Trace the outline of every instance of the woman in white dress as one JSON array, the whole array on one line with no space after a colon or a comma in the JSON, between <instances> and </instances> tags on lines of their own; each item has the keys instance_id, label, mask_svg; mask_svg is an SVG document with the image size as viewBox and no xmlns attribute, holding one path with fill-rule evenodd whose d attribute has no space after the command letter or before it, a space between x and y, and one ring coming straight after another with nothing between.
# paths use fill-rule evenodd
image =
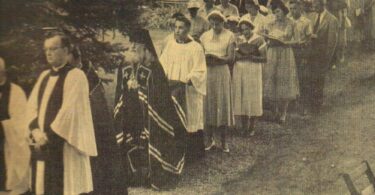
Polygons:
<instances>
[{"instance_id":1,"label":"woman in white dress","mask_svg":"<svg viewBox=\"0 0 375 195\"><path fill-rule=\"evenodd\" d=\"M205 51L207 67L207 91L205 103L205 122L208 133L208 139L210 142L206 148L206 150L210 150L215 144L213 137L213 129L219 129L221 133L221 140L223 152L230 152L226 140L226 132L228 127L233 125L233 116L231 98L231 77L228 64L232 63L234 59L235 37L233 33L224 28L225 16L219 11L213 11L207 16L211 26L211 29L203 34L200 39Z\"/></svg>"},{"instance_id":2,"label":"woman in white dress","mask_svg":"<svg viewBox=\"0 0 375 195\"><path fill-rule=\"evenodd\" d=\"M262 103L263 94L262 81L262 66L266 61L266 42L261 36L253 32L254 26L249 19L242 19L239 23L239 27L242 35L237 39L236 58L236 62L234 66L233 81L233 90L234 110L236 129L239 130L245 130L246 134L254 135L255 123L256 117L262 116L263 112Z\"/></svg>"}]
</instances>

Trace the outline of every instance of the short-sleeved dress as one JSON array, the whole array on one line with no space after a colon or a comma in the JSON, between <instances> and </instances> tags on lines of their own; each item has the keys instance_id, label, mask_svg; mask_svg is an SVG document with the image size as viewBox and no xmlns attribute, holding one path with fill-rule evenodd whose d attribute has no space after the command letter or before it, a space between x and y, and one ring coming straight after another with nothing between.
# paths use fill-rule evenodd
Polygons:
<instances>
[{"instance_id":1,"label":"short-sleeved dress","mask_svg":"<svg viewBox=\"0 0 375 195\"><path fill-rule=\"evenodd\" d=\"M292 48L288 45L277 44L275 45L269 45L267 52L267 62L264 68L264 96L266 100L274 101L287 100L294 100L299 94L299 87L296 69L295 59L294 54ZM289 41L293 38L294 26L294 22L287 18L284 25L278 25L275 20L267 25L267 29L270 35L279 39L283 41Z\"/></svg>"},{"instance_id":2,"label":"short-sleeved dress","mask_svg":"<svg viewBox=\"0 0 375 195\"><path fill-rule=\"evenodd\" d=\"M261 116L263 113L263 106L262 102L263 96L262 68L264 61L248 60L237 60L234 66L233 77L233 84L234 116ZM246 49L253 50L245 53L254 56L260 56L261 50L266 49L266 43L264 39L259 35L253 34L251 38L248 40L243 36L238 37L237 46L245 46L236 50ZM242 53L241 51L238 52Z\"/></svg>"},{"instance_id":3,"label":"short-sleeved dress","mask_svg":"<svg viewBox=\"0 0 375 195\"><path fill-rule=\"evenodd\" d=\"M208 126L220 127L221 126L229 126L233 125L234 118L233 116L231 98L231 77L228 65L221 65L217 66L207 66L207 92L205 102L205 124ZM235 42L235 38L233 33L228 30L224 29L219 35L215 35L212 29L203 34L201 37L201 42L205 50L205 54L212 54L221 57L227 56L229 46Z\"/></svg>"}]
</instances>

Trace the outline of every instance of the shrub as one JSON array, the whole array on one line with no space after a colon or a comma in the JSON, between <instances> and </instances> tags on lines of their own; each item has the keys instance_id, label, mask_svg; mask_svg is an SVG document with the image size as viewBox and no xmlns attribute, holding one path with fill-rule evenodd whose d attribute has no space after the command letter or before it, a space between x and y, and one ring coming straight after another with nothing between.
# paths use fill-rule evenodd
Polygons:
<instances>
[{"instance_id":1,"label":"shrub","mask_svg":"<svg viewBox=\"0 0 375 195\"><path fill-rule=\"evenodd\" d=\"M142 10L138 21L139 21L141 25L145 26L149 29L155 29L170 30L171 21L170 19L173 14L177 12L186 13L186 6L184 5L172 5L168 6L162 6L144 7Z\"/></svg>"}]
</instances>

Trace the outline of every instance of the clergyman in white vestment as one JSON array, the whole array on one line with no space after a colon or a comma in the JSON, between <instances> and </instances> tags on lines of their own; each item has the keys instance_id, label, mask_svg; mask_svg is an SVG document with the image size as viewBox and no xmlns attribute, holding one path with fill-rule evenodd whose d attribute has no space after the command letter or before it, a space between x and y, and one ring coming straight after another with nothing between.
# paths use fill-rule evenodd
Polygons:
<instances>
[{"instance_id":1,"label":"clergyman in white vestment","mask_svg":"<svg viewBox=\"0 0 375 195\"><path fill-rule=\"evenodd\" d=\"M28 115L29 127L34 143L32 154L32 192L36 194L71 195L93 192L92 173L90 163L90 156L97 156L97 151L89 98L89 91L88 82L84 72L67 63L71 45L68 38L62 34L55 34L45 40L44 48L47 61L51 65L51 69L44 71L39 77L32 91L28 104Z\"/></svg>"}]
</instances>

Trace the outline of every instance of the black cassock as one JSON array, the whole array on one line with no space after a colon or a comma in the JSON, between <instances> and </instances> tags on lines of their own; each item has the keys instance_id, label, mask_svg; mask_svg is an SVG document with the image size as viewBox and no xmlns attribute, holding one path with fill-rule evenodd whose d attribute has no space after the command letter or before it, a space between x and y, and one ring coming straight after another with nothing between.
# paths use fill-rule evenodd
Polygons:
<instances>
[{"instance_id":1,"label":"black cassock","mask_svg":"<svg viewBox=\"0 0 375 195\"><path fill-rule=\"evenodd\" d=\"M105 94L101 79L100 79L91 65L87 65L82 68L88 79L90 95L90 102L97 146L98 153L98 157L92 157L91 160L93 179L94 190L93 194L103 195L110 194L127 194L127 186L120 182L125 173L123 172L121 160L119 153L121 148L116 144L115 133L113 129L113 115L107 105L107 101L105 98Z\"/></svg>"}]
</instances>

